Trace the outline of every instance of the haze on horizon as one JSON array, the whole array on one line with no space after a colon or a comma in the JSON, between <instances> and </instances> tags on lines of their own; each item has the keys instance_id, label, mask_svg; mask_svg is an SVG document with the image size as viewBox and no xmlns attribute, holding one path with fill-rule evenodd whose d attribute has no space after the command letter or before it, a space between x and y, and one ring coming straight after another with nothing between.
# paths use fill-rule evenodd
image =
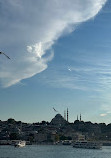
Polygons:
<instances>
[{"instance_id":1,"label":"haze on horizon","mask_svg":"<svg viewBox=\"0 0 111 158\"><path fill-rule=\"evenodd\" d=\"M26 122L39 122L43 120L50 121L55 115L53 107L63 115L64 111L69 107L69 121L73 122L81 112L83 121L102 122L111 123L111 54L111 13L110 8L111 4L110 0L83 0L60 0L36 0L38 1L30 0L0 0L0 50L6 53L12 60L7 60L4 56L0 55L0 120L6 120L12 118Z\"/></svg>"}]
</instances>

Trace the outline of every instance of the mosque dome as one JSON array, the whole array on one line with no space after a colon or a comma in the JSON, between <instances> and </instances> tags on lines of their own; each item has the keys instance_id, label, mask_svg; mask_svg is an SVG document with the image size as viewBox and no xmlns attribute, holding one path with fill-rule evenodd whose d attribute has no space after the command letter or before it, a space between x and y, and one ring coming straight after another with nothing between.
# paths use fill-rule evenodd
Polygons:
<instances>
[{"instance_id":1,"label":"mosque dome","mask_svg":"<svg viewBox=\"0 0 111 158\"><path fill-rule=\"evenodd\" d=\"M67 121L63 118L61 114L57 114L51 121L51 124L61 126L67 123Z\"/></svg>"}]
</instances>

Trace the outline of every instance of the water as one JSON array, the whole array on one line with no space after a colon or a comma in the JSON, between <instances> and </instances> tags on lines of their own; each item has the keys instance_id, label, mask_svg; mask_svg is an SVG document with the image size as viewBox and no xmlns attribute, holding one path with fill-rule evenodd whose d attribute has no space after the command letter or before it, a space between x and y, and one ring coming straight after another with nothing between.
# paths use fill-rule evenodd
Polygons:
<instances>
[{"instance_id":1,"label":"water","mask_svg":"<svg viewBox=\"0 0 111 158\"><path fill-rule=\"evenodd\" d=\"M48 145L34 145L30 146L26 146L22 148L16 148L12 146L0 146L0 158L111 158L111 147L104 147L100 150L88 149L78 149L74 148L71 146Z\"/></svg>"}]
</instances>

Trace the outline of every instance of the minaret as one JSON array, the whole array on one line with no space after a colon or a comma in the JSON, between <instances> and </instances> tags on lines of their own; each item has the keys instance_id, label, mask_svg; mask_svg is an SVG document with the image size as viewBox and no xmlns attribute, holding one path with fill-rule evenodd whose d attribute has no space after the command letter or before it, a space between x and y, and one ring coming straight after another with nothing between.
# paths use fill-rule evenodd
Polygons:
<instances>
[{"instance_id":1,"label":"minaret","mask_svg":"<svg viewBox=\"0 0 111 158\"><path fill-rule=\"evenodd\" d=\"M67 109L67 123L68 121L68 107Z\"/></svg>"},{"instance_id":2,"label":"minaret","mask_svg":"<svg viewBox=\"0 0 111 158\"><path fill-rule=\"evenodd\" d=\"M78 114L77 116L77 121L78 119Z\"/></svg>"},{"instance_id":3,"label":"minaret","mask_svg":"<svg viewBox=\"0 0 111 158\"><path fill-rule=\"evenodd\" d=\"M81 113L80 115L80 122L81 120Z\"/></svg>"},{"instance_id":4,"label":"minaret","mask_svg":"<svg viewBox=\"0 0 111 158\"><path fill-rule=\"evenodd\" d=\"M66 111L64 109L64 118L66 121Z\"/></svg>"}]
</instances>

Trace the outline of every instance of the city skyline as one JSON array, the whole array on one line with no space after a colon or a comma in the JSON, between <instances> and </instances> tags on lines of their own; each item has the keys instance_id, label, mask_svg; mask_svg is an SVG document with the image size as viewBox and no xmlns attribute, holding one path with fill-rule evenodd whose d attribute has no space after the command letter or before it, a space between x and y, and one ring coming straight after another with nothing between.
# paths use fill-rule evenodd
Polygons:
<instances>
[{"instance_id":1,"label":"city skyline","mask_svg":"<svg viewBox=\"0 0 111 158\"><path fill-rule=\"evenodd\" d=\"M26 122L39 122L43 120L50 121L55 115L53 108L54 107L63 117L65 109L69 108L69 122L73 122L77 117L81 113L83 121L88 121L100 123L105 122L106 124L111 123L111 100L110 96L111 92L111 36L110 27L111 29L111 18L110 20L111 13L110 8L111 2L108 0L85 0L84 4L81 0L60 0L46 0L48 1L40 0L35 1L25 0L24 1L14 0L5 1L0 0L0 37L0 51L5 53L12 60L7 60L6 56L0 55L0 120L7 120L8 118L12 118Z\"/></svg>"}]
</instances>

